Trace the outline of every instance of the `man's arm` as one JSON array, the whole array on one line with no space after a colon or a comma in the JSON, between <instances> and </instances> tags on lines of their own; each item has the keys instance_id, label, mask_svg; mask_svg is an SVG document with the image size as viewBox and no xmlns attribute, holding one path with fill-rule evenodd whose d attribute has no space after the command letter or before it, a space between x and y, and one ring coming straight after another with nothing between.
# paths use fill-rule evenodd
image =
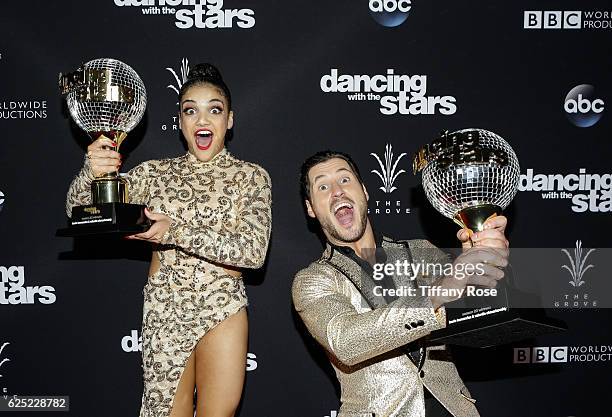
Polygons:
<instances>
[{"instance_id":1,"label":"man's arm","mask_svg":"<svg viewBox=\"0 0 612 417\"><path fill-rule=\"evenodd\" d=\"M444 327L446 320L443 307L435 313L430 300L426 297L416 296L401 297L384 307L361 313L352 305L349 297L342 292L342 286L353 284L343 279L336 279L334 271L325 265L314 264L299 272L294 281L292 290L295 307L313 337L344 364L351 366L400 347L427 335L432 331Z\"/></svg>"}]
</instances>

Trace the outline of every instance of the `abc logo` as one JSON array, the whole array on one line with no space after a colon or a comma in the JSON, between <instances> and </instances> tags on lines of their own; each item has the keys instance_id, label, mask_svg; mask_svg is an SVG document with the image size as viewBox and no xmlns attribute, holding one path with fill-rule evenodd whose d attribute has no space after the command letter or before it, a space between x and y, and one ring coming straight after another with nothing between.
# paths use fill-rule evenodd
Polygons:
<instances>
[{"instance_id":1,"label":"abc logo","mask_svg":"<svg viewBox=\"0 0 612 417\"><path fill-rule=\"evenodd\" d=\"M575 125L579 127L588 127L592 126L599 121L602 116L605 104L603 100L595 97L595 88L591 85L583 84L575 87L567 94L564 105L564 109L569 120Z\"/></svg>"},{"instance_id":2,"label":"abc logo","mask_svg":"<svg viewBox=\"0 0 612 417\"><path fill-rule=\"evenodd\" d=\"M369 6L370 12L374 20L385 27L395 27L401 25L407 18L411 7L411 0L369 0Z\"/></svg>"}]
</instances>

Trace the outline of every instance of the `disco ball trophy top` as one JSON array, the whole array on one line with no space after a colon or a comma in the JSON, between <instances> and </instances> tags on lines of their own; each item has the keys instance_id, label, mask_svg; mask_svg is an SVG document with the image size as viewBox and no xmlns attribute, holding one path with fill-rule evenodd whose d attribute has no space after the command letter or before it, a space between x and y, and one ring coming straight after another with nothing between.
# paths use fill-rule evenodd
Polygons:
<instances>
[{"instance_id":1,"label":"disco ball trophy top","mask_svg":"<svg viewBox=\"0 0 612 417\"><path fill-rule=\"evenodd\" d=\"M139 123L145 112L147 99L145 87L140 77L130 66L116 59L104 58L89 61L72 73L59 74L59 86L61 94L65 95L68 109L71 116L79 127L86 131L93 141L103 136L115 141L116 145L105 148L117 151L129 132ZM93 234L122 230L124 232L141 230L146 227L140 205L129 204L127 182L115 171L100 176L92 181L92 205L73 207L71 227L72 232L64 230L64 235Z\"/></svg>"},{"instance_id":2,"label":"disco ball trophy top","mask_svg":"<svg viewBox=\"0 0 612 417\"><path fill-rule=\"evenodd\" d=\"M60 91L66 95L67 105L73 120L95 140L102 134L112 139L119 138L118 145L133 128L137 125L144 115L147 101L145 87L139 75L128 65L115 59L105 58L89 61L75 72L64 75L60 74Z\"/></svg>"},{"instance_id":3,"label":"disco ball trophy top","mask_svg":"<svg viewBox=\"0 0 612 417\"><path fill-rule=\"evenodd\" d=\"M510 203L517 192L520 175L519 165L515 152L504 139L490 131L472 128L444 134L431 143L422 147L414 156L413 167L415 174L422 171L422 183L426 196L435 209L472 233L482 230L487 219L500 214ZM466 297L446 304L447 328L432 332L429 340L436 343L444 343L475 347L485 347L504 344L564 329L564 325L545 316L544 310L519 308L519 304L523 306L528 296L513 288L510 271L506 269L506 279L497 286L498 297Z\"/></svg>"},{"instance_id":4,"label":"disco ball trophy top","mask_svg":"<svg viewBox=\"0 0 612 417\"><path fill-rule=\"evenodd\" d=\"M520 173L518 160L514 151L504 139L492 132L481 129L464 129L451 133L445 133L438 139L420 149L414 157L413 168L415 173L422 171L422 181L425 194L430 202L440 213L473 232L482 230L484 222L490 217L500 214L510 203L517 192Z\"/></svg>"}]
</instances>

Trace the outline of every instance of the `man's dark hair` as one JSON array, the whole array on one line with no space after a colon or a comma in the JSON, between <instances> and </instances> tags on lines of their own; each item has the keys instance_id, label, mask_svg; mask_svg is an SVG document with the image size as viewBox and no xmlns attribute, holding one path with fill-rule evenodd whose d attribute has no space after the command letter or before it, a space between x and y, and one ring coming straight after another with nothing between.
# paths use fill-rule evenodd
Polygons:
<instances>
[{"instance_id":1,"label":"man's dark hair","mask_svg":"<svg viewBox=\"0 0 612 417\"><path fill-rule=\"evenodd\" d=\"M324 150L326 151L320 151L311 156L304 161L301 167L300 174L300 194L303 201L310 200L310 184L308 174L311 168L318 164L323 163L331 159L338 158L346 161L361 185L363 182L361 176L356 164L348 154L338 151Z\"/></svg>"}]
</instances>

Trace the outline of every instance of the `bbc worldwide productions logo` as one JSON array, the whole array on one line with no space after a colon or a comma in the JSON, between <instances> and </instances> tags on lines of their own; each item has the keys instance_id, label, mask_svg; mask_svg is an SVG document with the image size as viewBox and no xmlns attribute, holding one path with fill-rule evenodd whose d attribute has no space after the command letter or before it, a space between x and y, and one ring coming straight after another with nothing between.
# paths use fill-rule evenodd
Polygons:
<instances>
[{"instance_id":1,"label":"bbc worldwide productions logo","mask_svg":"<svg viewBox=\"0 0 612 417\"><path fill-rule=\"evenodd\" d=\"M595 92L595 87L588 84L582 84L572 88L565 97L564 106L564 110L571 123L578 127L590 127L596 124L601 118L605 108L605 102Z\"/></svg>"},{"instance_id":2,"label":"bbc worldwide productions logo","mask_svg":"<svg viewBox=\"0 0 612 417\"><path fill-rule=\"evenodd\" d=\"M528 347L518 347L513 349L513 364L517 365L540 364L582 363L595 362L605 362L612 361L612 346L608 345L583 345L579 346L550 346Z\"/></svg>"},{"instance_id":3,"label":"bbc worldwide productions logo","mask_svg":"<svg viewBox=\"0 0 612 417\"><path fill-rule=\"evenodd\" d=\"M582 11L524 11L524 29L582 29Z\"/></svg>"},{"instance_id":4,"label":"bbc worldwide productions logo","mask_svg":"<svg viewBox=\"0 0 612 417\"><path fill-rule=\"evenodd\" d=\"M407 19L410 11L412 7L411 0L368 0L368 4L371 16L379 24L386 27L397 27L404 23Z\"/></svg>"},{"instance_id":5,"label":"bbc worldwide productions logo","mask_svg":"<svg viewBox=\"0 0 612 417\"><path fill-rule=\"evenodd\" d=\"M564 30L564 29L575 30L583 29L590 30L608 30L612 29L612 12L608 11L595 10L585 11L561 11L557 10L551 11L541 11L524 11L523 24L523 29Z\"/></svg>"}]
</instances>

